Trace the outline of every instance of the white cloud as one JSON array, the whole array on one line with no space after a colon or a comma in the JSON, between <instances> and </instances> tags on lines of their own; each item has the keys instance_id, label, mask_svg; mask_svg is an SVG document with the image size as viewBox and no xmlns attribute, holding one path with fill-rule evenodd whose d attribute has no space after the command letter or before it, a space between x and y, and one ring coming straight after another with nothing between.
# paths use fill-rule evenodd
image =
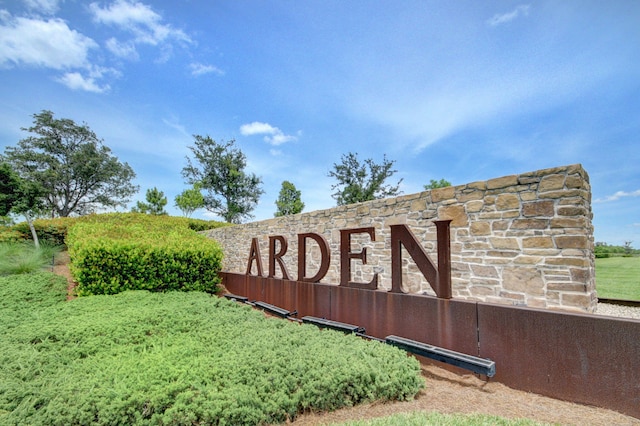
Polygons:
<instances>
[{"instance_id":1,"label":"white cloud","mask_svg":"<svg viewBox=\"0 0 640 426\"><path fill-rule=\"evenodd\" d=\"M211 73L214 73L218 75L224 75L224 71L212 65L207 65L199 63L191 63L189 66L191 70L191 74L194 76L199 76Z\"/></svg>"},{"instance_id":2,"label":"white cloud","mask_svg":"<svg viewBox=\"0 0 640 426\"><path fill-rule=\"evenodd\" d=\"M240 129L241 135L247 136L259 134L265 134L264 140L270 144L277 146L288 142L297 140L296 136L284 134L280 129L267 123L259 122L253 122L251 123L242 125Z\"/></svg>"},{"instance_id":3,"label":"white cloud","mask_svg":"<svg viewBox=\"0 0 640 426\"><path fill-rule=\"evenodd\" d=\"M97 93L102 93L110 89L109 85L99 86L96 82L95 78L88 76L84 76L78 72L68 72L61 77L56 80L73 90L80 90Z\"/></svg>"},{"instance_id":4,"label":"white cloud","mask_svg":"<svg viewBox=\"0 0 640 426\"><path fill-rule=\"evenodd\" d=\"M186 129L179 121L176 117L172 117L170 118L163 118L162 120L164 124L171 128L175 130L180 134L190 139L191 135Z\"/></svg>"},{"instance_id":5,"label":"white cloud","mask_svg":"<svg viewBox=\"0 0 640 426\"><path fill-rule=\"evenodd\" d=\"M4 13L3 17L5 22L0 27L0 65L8 66L21 64L35 66L39 66L61 70L77 67L83 67L87 65L88 50L99 47L92 39L74 30L70 29L62 19L53 19L45 20L19 17L11 18Z\"/></svg>"},{"instance_id":6,"label":"white cloud","mask_svg":"<svg viewBox=\"0 0 640 426\"><path fill-rule=\"evenodd\" d=\"M28 9L45 14L52 15L57 12L59 0L23 0Z\"/></svg>"},{"instance_id":7,"label":"white cloud","mask_svg":"<svg viewBox=\"0 0 640 426\"><path fill-rule=\"evenodd\" d=\"M516 19L521 16L527 16L529 12L530 5L518 5L515 9L509 12L501 14L497 14L492 17L486 21L489 26L496 26L510 22Z\"/></svg>"},{"instance_id":8,"label":"white cloud","mask_svg":"<svg viewBox=\"0 0 640 426\"><path fill-rule=\"evenodd\" d=\"M56 79L59 82L73 90L81 90L96 93L103 93L109 91L110 87L108 84L100 85L99 81L107 74L117 77L121 76L120 72L114 69L95 66L91 66L86 69L84 74L78 71L72 72L68 72Z\"/></svg>"},{"instance_id":9,"label":"white cloud","mask_svg":"<svg viewBox=\"0 0 640 426\"><path fill-rule=\"evenodd\" d=\"M133 60L137 60L139 57L134 44L131 42L126 42L122 43L114 38L111 38L106 41L106 46L108 50L118 57Z\"/></svg>"},{"instance_id":10,"label":"white cloud","mask_svg":"<svg viewBox=\"0 0 640 426\"><path fill-rule=\"evenodd\" d=\"M186 42L191 42L190 38L181 30L173 28L169 25L162 23L162 16L155 12L150 6L137 2L132 2L125 0L117 0L104 8L97 3L90 3L90 9L93 14L94 21L109 25L113 25L134 35L134 42L144 44L157 45L170 39L173 39Z\"/></svg>"},{"instance_id":11,"label":"white cloud","mask_svg":"<svg viewBox=\"0 0 640 426\"><path fill-rule=\"evenodd\" d=\"M640 196L640 190L638 190L631 192L619 191L615 193L612 195L597 199L592 202L596 203L602 203L616 201L622 198L631 197L636 197Z\"/></svg>"}]
</instances>

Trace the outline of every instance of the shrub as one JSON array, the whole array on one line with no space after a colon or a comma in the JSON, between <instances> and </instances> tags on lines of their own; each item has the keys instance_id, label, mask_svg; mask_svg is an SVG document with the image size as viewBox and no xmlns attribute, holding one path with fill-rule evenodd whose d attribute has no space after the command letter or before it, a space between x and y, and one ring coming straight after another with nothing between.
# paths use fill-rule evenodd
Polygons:
<instances>
[{"instance_id":1,"label":"shrub","mask_svg":"<svg viewBox=\"0 0 640 426\"><path fill-rule=\"evenodd\" d=\"M78 284L76 288L78 295L101 294L113 294L128 290L168 291L172 290L216 292L222 260L222 251L218 244L188 228L185 221L165 217L140 214L98 215L79 222L68 231L67 241L71 262L71 271Z\"/></svg>"},{"instance_id":2,"label":"shrub","mask_svg":"<svg viewBox=\"0 0 640 426\"><path fill-rule=\"evenodd\" d=\"M21 232L9 227L2 226L0 229L0 243L15 242L22 241L26 239L26 235Z\"/></svg>"},{"instance_id":3,"label":"shrub","mask_svg":"<svg viewBox=\"0 0 640 426\"><path fill-rule=\"evenodd\" d=\"M77 222L80 218L65 217L67 218L43 219L38 219L33 222L34 227L38 236L39 240L54 246L63 246L65 243L65 239L68 228ZM11 227L11 229L20 233L27 239L31 239L31 232L27 223L25 222L21 222Z\"/></svg>"},{"instance_id":4,"label":"shrub","mask_svg":"<svg viewBox=\"0 0 640 426\"><path fill-rule=\"evenodd\" d=\"M43 273L9 279L0 277L0 399L0 424L129 424L134 425L185 424L261 424L280 423L294 419L300 412L333 409L373 400L411 399L424 384L417 360L394 347L337 332L266 317L250 307L198 292L151 293L146 291L131 291L112 296L85 297L64 303L65 280Z\"/></svg>"},{"instance_id":5,"label":"shrub","mask_svg":"<svg viewBox=\"0 0 640 426\"><path fill-rule=\"evenodd\" d=\"M61 246L65 244L67 232L74 224L83 222L84 223L117 223L121 224L138 222L147 223L150 215L130 213L110 213L108 214L92 214L87 216L46 219L38 219L34 221L34 226L38 235L39 239L48 242L52 245ZM201 231L229 225L222 222L171 216L155 217L160 221L171 227L180 227L187 228L197 231ZM30 229L26 222L21 222L10 227L0 228L0 242L7 241L29 240L32 238Z\"/></svg>"}]
</instances>

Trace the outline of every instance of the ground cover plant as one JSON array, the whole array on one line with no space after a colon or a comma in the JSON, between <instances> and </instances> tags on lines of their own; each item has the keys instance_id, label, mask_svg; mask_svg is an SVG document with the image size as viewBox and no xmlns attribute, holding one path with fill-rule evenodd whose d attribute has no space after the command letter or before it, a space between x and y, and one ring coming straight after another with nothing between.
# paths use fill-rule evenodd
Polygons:
<instances>
[{"instance_id":1,"label":"ground cover plant","mask_svg":"<svg viewBox=\"0 0 640 426\"><path fill-rule=\"evenodd\" d=\"M223 253L218 244L190 228L187 222L164 216L128 213L100 215L80 221L68 229L66 241L71 259L71 271L77 284L76 291L79 296L94 294L113 294L128 290L144 290L161 291L176 290L216 292Z\"/></svg>"},{"instance_id":2,"label":"ground cover plant","mask_svg":"<svg viewBox=\"0 0 640 426\"><path fill-rule=\"evenodd\" d=\"M640 257L609 257L596 259L596 285L598 297L625 300L635 300L640 301Z\"/></svg>"},{"instance_id":3,"label":"ground cover plant","mask_svg":"<svg viewBox=\"0 0 640 426\"><path fill-rule=\"evenodd\" d=\"M331 331L271 318L246 306L200 292L166 292L129 291L111 296L94 296L65 301L66 281L48 272L0 278L0 424L45 424L49 425L126 424L263 424L283 422L306 410L331 410L365 401L413 398L423 384L418 361L396 348Z\"/></svg>"}]
</instances>

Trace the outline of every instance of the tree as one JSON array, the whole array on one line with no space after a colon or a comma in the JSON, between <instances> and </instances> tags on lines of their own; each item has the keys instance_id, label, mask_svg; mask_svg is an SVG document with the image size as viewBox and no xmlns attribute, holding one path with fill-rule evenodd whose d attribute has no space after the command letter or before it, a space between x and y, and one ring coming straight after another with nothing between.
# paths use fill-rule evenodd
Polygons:
<instances>
[{"instance_id":1,"label":"tree","mask_svg":"<svg viewBox=\"0 0 640 426\"><path fill-rule=\"evenodd\" d=\"M146 203L144 202L138 201L135 207L131 208L133 212L143 213L155 215L166 215L168 214L164 209L168 201L163 192L155 187L146 191Z\"/></svg>"},{"instance_id":2,"label":"tree","mask_svg":"<svg viewBox=\"0 0 640 426\"><path fill-rule=\"evenodd\" d=\"M382 164L377 164L371 159L366 159L362 165L358 159L358 153L349 153L341 157L342 163L338 164L334 163L334 170L330 171L328 176L333 177L339 182L331 187L332 190L338 190L331 196L337 200L337 205L343 205L399 195L400 193L399 188L402 178L395 186L389 185L385 185L385 181L398 171L392 168L395 161L388 161L385 154Z\"/></svg>"},{"instance_id":3,"label":"tree","mask_svg":"<svg viewBox=\"0 0 640 426\"><path fill-rule=\"evenodd\" d=\"M42 202L44 194L44 189L36 182L30 182L23 179L16 173L14 172L9 164L4 162L0 164L0 216L5 216L10 213L21 214L24 216L30 229L35 246L39 248L39 240L33 222L33 217L41 211L43 206Z\"/></svg>"},{"instance_id":4,"label":"tree","mask_svg":"<svg viewBox=\"0 0 640 426\"><path fill-rule=\"evenodd\" d=\"M275 203L277 207L277 212L273 215L276 217L301 213L305 206L301 199L301 191L297 190L294 184L288 181L283 181L279 196Z\"/></svg>"},{"instance_id":5,"label":"tree","mask_svg":"<svg viewBox=\"0 0 640 426\"><path fill-rule=\"evenodd\" d=\"M262 180L254 174L247 174L244 170L246 166L246 157L240 150L234 147L235 140L219 143L207 136L194 135L196 145L189 147L194 156L194 160L187 157L187 165L182 169L182 174L189 184L200 183L207 192L204 196L204 205L206 209L222 217L226 221L232 223L240 223L245 218L253 217L250 213L256 206L260 197L264 192L261 187Z\"/></svg>"},{"instance_id":6,"label":"tree","mask_svg":"<svg viewBox=\"0 0 640 426\"><path fill-rule=\"evenodd\" d=\"M197 181L192 188L184 190L182 193L178 194L175 198L175 206L179 208L186 217L190 217L193 212L198 209L204 207L204 198L201 192L201 184Z\"/></svg>"},{"instance_id":7,"label":"tree","mask_svg":"<svg viewBox=\"0 0 640 426\"><path fill-rule=\"evenodd\" d=\"M110 207L125 206L131 196L138 191L138 187L131 184L131 180L135 177L135 173L127 163L121 163L86 124L79 125L68 119L54 119L52 111L44 111L34 115L34 123L32 127L21 129L37 135L28 137L18 142L18 147L7 147L5 151L6 159L23 180L38 183L44 190L45 194L43 200L44 208L54 215L65 217L73 213L81 215L92 212L98 207Z\"/></svg>"},{"instance_id":8,"label":"tree","mask_svg":"<svg viewBox=\"0 0 640 426\"><path fill-rule=\"evenodd\" d=\"M424 185L424 189L427 190L442 188L451 186L451 182L448 181L443 178L438 181L431 179L429 184Z\"/></svg>"}]
</instances>

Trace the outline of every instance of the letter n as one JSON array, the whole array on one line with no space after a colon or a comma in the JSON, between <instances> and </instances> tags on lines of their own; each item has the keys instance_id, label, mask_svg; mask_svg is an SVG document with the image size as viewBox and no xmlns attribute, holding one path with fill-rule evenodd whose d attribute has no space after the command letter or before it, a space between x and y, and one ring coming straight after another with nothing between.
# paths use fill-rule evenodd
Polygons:
<instances>
[{"instance_id":1,"label":"letter n","mask_svg":"<svg viewBox=\"0 0 640 426\"><path fill-rule=\"evenodd\" d=\"M450 247L450 226L451 220L434 221L437 229L438 263L437 269L411 230L405 225L391 225L392 288L390 292L403 293L402 286L402 246L406 249L417 266L436 294L438 298L450 299L452 297Z\"/></svg>"}]
</instances>

